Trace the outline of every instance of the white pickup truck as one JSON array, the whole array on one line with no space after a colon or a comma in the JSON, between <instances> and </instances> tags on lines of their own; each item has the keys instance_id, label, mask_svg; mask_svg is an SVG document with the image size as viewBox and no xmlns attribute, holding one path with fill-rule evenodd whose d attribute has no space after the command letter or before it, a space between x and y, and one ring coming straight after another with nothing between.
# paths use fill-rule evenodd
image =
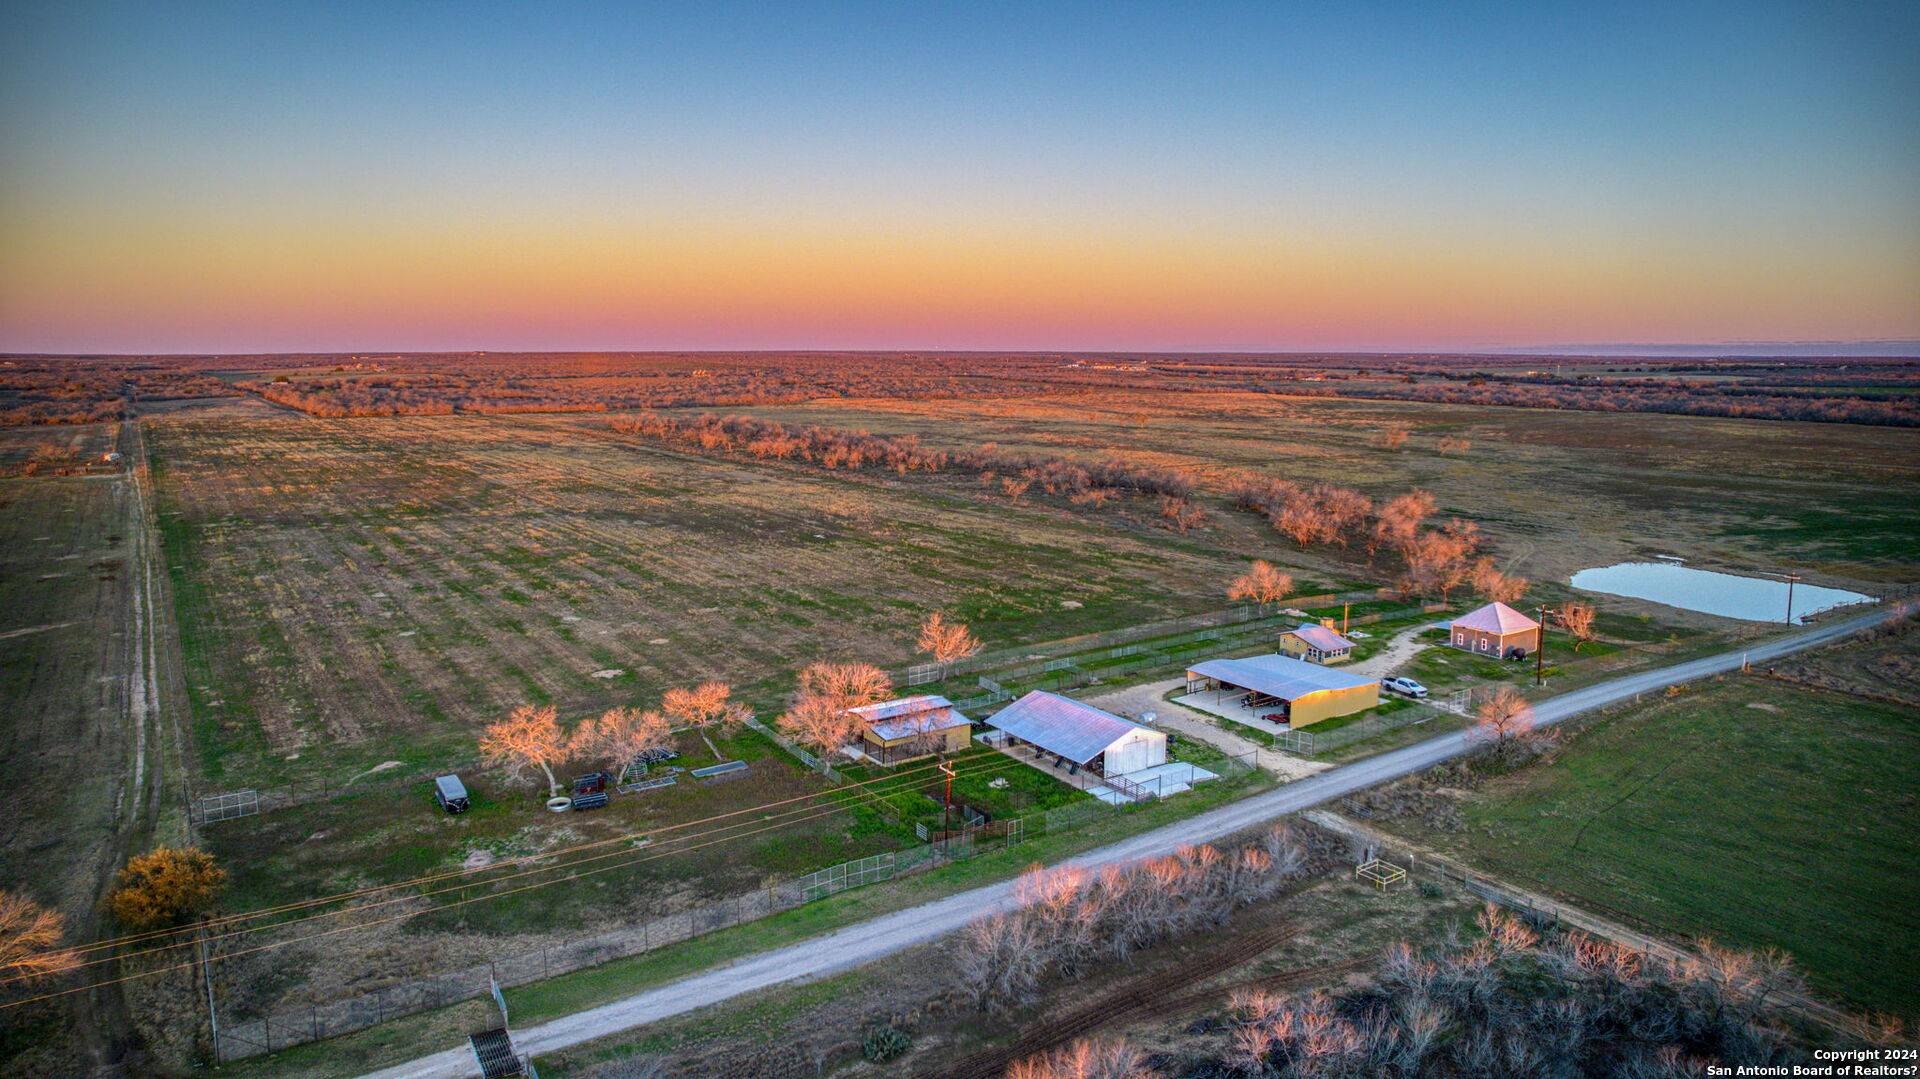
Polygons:
<instances>
[{"instance_id":1,"label":"white pickup truck","mask_svg":"<svg viewBox=\"0 0 1920 1079\"><path fill-rule=\"evenodd\" d=\"M1400 694L1410 698L1425 698L1428 694L1427 688L1419 682L1409 678L1398 677L1386 679L1382 684L1388 691Z\"/></svg>"}]
</instances>

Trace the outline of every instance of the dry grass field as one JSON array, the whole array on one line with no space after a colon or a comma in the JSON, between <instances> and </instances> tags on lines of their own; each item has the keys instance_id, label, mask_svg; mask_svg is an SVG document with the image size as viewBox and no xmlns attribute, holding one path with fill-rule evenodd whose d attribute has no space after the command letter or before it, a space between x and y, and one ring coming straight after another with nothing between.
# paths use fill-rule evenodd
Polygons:
<instances>
[{"instance_id":1,"label":"dry grass field","mask_svg":"<svg viewBox=\"0 0 1920 1079\"><path fill-rule=\"evenodd\" d=\"M1373 587L1398 572L1356 548L1298 548L1224 495L1232 482L1252 476L1352 485L1378 500L1419 486L1483 528L1503 569L1534 579L1531 600L1562 598L1573 569L1662 552L1725 569L1795 568L1817 581L1882 591L1920 569L1920 432L1895 429L1247 394L1068 389L1042 397L841 399L726 409L759 418L918 437L928 446L1124 461L1194 476L1210 524L1185 534L1166 527L1155 498L1128 495L1091 507L1035 491L1022 499L962 471L900 473L728 455L614 430L608 413L315 417L249 397L182 403L148 413L125 435L106 425L11 431L0 437L0 473L50 439L83 458L132 439L149 467L169 671L184 672L182 700L167 711L191 752L164 771L173 812L188 793L323 782L352 792L201 829L196 839L233 870L232 910L455 868L477 852L505 858L670 825L824 789L824 782L751 732L721 744L721 754L751 760L751 780L619 800L605 815L549 818L530 789L473 767L477 731L521 702L554 703L567 723L614 705L653 705L667 687L720 677L766 717L780 709L799 666L822 657L908 665L920 616L941 608L968 622L995 652L1226 606L1225 584L1255 556L1280 562L1306 592ZM51 853L85 867L50 898L79 913L128 838L110 811L128 760L129 574L141 523L131 475L0 478L6 563L0 666L11 711L4 762L10 787L32 795L0 842L10 875ZM578 888L549 888L313 948L221 964L236 1015L442 968L456 955L486 954L690 905L910 841L868 813L842 811L709 851L658 859ZM1606 601L1600 623L1614 650L1579 657L1592 674L1755 631L1646 604ZM474 813L447 819L409 776L457 766L477 791ZM706 748L683 739L691 764L707 763ZM1395 427L1411 433L1397 450L1380 442Z\"/></svg>"},{"instance_id":2,"label":"dry grass field","mask_svg":"<svg viewBox=\"0 0 1920 1079\"><path fill-rule=\"evenodd\" d=\"M742 408L740 412L788 421L921 435L931 445L992 442L1008 448L1094 456L1124 446L1128 459L1179 468L1222 481L1239 471L1351 485L1377 497L1417 487L1435 492L1442 509L1478 520L1512 570L1542 583L1563 582L1572 571L1634 556L1675 553L1697 564L1737 570L1785 569L1860 583L1912 581L1920 561L1920 432L1860 426L1274 396L1270 394L1121 392L1065 397L957 400L825 401L802 406ZM1409 439L1397 450L1379 444L1383 430L1408 429ZM1446 437L1468 440L1465 452L1441 452Z\"/></svg>"},{"instance_id":3,"label":"dry grass field","mask_svg":"<svg viewBox=\"0 0 1920 1079\"><path fill-rule=\"evenodd\" d=\"M6 702L7 721L0 725L0 785L24 795L0 821L0 881L36 881L35 896L58 905L71 917L84 917L95 897L103 845L110 845L116 807L131 760L130 736L121 721L126 706L129 592L136 578L129 560L128 483L109 477L0 479L0 611L0 698ZM61 431L96 442L111 436L111 427ZM5 449L13 451L21 439L9 437ZM45 866L63 867L57 874L44 873Z\"/></svg>"},{"instance_id":4,"label":"dry grass field","mask_svg":"<svg viewBox=\"0 0 1920 1079\"><path fill-rule=\"evenodd\" d=\"M895 666L911 659L913 630L924 611L945 607L996 647L1225 605L1222 586L1258 538L1252 530L1184 538L1113 512L1098 518L986 498L963 479L850 474L708 458L643 444L581 417L480 417L320 420L252 407L171 417L151 424L160 523L178 597L203 784L216 789L328 772L336 782L390 758L413 764L468 762L476 729L522 701L554 702L570 717L618 704L652 703L667 686L718 676L765 710L777 707L795 669L814 658L858 658Z\"/></svg>"}]
</instances>

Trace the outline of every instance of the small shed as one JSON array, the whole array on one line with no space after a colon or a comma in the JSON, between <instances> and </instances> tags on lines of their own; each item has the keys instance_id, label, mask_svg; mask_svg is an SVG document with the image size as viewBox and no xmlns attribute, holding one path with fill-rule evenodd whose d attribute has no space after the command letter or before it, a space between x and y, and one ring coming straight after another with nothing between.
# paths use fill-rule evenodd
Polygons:
<instances>
[{"instance_id":1,"label":"small shed","mask_svg":"<svg viewBox=\"0 0 1920 1079\"><path fill-rule=\"evenodd\" d=\"M1298 659L1325 665L1345 662L1351 658L1353 643L1335 631L1329 623L1314 624L1304 623L1296 628L1282 632L1278 641L1281 652Z\"/></svg>"},{"instance_id":2,"label":"small shed","mask_svg":"<svg viewBox=\"0 0 1920 1079\"><path fill-rule=\"evenodd\" d=\"M861 750L883 764L892 764L945 752L958 752L970 746L971 722L943 696L924 694L859 706L848 710L863 722Z\"/></svg>"},{"instance_id":3,"label":"small shed","mask_svg":"<svg viewBox=\"0 0 1920 1079\"><path fill-rule=\"evenodd\" d=\"M1015 741L1030 744L1074 766L1084 767L1101 776L1120 776L1167 763L1167 736L1162 732L1061 695L1035 690L1016 700L986 721Z\"/></svg>"},{"instance_id":4,"label":"small shed","mask_svg":"<svg viewBox=\"0 0 1920 1079\"><path fill-rule=\"evenodd\" d=\"M1205 660L1187 671L1188 693L1212 691L1240 695L1242 705L1258 714L1269 708L1292 729L1377 706L1379 682L1283 655L1270 654L1240 659Z\"/></svg>"},{"instance_id":5,"label":"small shed","mask_svg":"<svg viewBox=\"0 0 1920 1079\"><path fill-rule=\"evenodd\" d=\"M1480 654L1504 657L1515 651L1528 655L1540 646L1540 623L1504 603L1495 601L1453 620L1450 624L1449 643L1454 647Z\"/></svg>"}]
</instances>

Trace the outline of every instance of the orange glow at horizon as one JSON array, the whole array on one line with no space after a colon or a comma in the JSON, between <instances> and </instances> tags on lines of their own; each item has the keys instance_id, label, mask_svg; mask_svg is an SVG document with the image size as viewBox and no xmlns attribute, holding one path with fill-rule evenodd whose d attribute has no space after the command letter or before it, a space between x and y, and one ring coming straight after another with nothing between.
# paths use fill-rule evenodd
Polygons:
<instances>
[{"instance_id":1,"label":"orange glow at horizon","mask_svg":"<svg viewBox=\"0 0 1920 1079\"><path fill-rule=\"evenodd\" d=\"M195 212L106 215L8 224L0 238L14 255L0 265L0 325L13 339L92 339L102 348L138 349L146 339L210 338L232 349L395 347L559 348L738 347L1230 348L1463 347L1582 341L1662 341L1920 336L1909 282L1920 279L1920 254L1795 250L1790 274L1763 250L1739 252L1678 237L1664 244L1559 236L1551 246L1525 235L1391 226L1340 230L1263 223L1067 220L1042 224L937 218L844 222L815 218L577 216L567 220L465 221L439 217L277 220Z\"/></svg>"}]
</instances>

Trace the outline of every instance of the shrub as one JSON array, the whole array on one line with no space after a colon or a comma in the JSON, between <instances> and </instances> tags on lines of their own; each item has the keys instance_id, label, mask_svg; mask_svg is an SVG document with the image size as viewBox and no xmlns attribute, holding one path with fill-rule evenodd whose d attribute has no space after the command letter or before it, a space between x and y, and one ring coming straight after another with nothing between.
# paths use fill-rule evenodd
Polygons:
<instances>
[{"instance_id":1,"label":"shrub","mask_svg":"<svg viewBox=\"0 0 1920 1079\"><path fill-rule=\"evenodd\" d=\"M862 1055L868 1061L878 1063L894 1059L903 1055L911 1049L912 1039L908 1033L889 1025L876 1028L868 1032L862 1042Z\"/></svg>"},{"instance_id":2,"label":"shrub","mask_svg":"<svg viewBox=\"0 0 1920 1079\"><path fill-rule=\"evenodd\" d=\"M116 883L106 902L109 911L119 922L136 929L162 928L183 924L210 909L227 880L225 871L216 866L211 855L195 848L160 848L131 859L119 872Z\"/></svg>"}]
</instances>

